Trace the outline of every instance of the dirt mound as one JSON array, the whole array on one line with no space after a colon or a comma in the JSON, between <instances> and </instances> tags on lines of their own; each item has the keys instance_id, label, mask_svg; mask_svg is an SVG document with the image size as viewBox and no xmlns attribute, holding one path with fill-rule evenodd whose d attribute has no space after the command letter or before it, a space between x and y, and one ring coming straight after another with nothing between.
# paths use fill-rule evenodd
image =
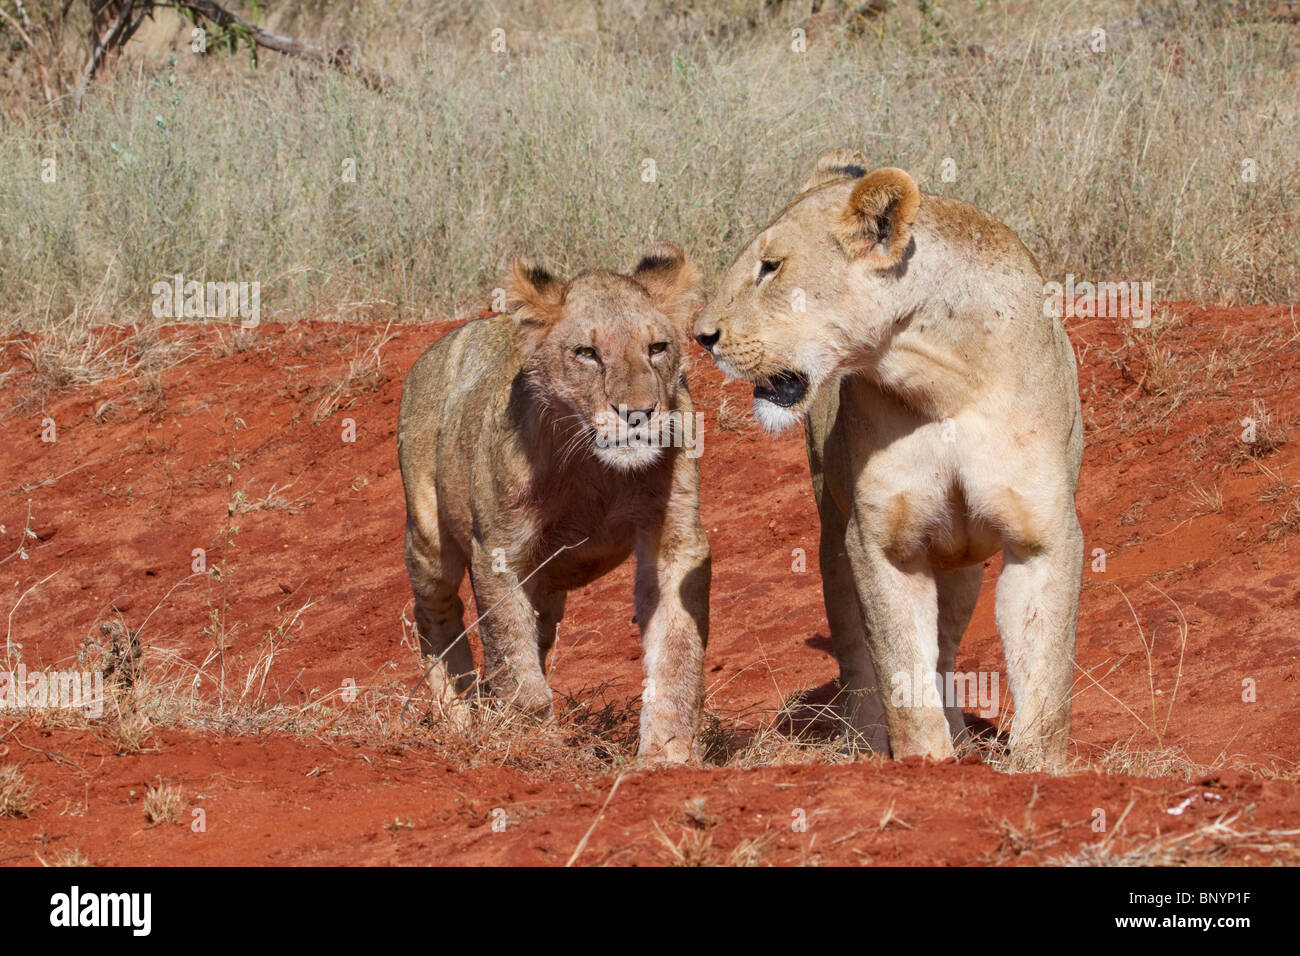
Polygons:
<instances>
[{"instance_id":1,"label":"dirt mound","mask_svg":"<svg viewBox=\"0 0 1300 956\"><path fill-rule=\"evenodd\" d=\"M698 359L691 386L705 419L702 512L714 552L708 703L717 768L640 771L627 768L642 677L628 566L570 598L550 679L572 718L561 740L535 746L450 749L433 728L394 732L395 706L418 674L404 619L411 603L401 556L403 510L394 439L402 376L420 352L453 324L393 328L307 323L264 327L249 335L189 326L142 334L104 330L95 341L98 365L26 339L6 344L1 362L0 580L10 661L34 669L100 667L137 631L142 686L168 689L167 712L119 715L111 724L0 712L0 764L17 765L31 788L25 813L0 829L0 861L23 864L80 854L94 863L566 862L582 844L578 862L974 863L1106 858L1135 861L1262 860L1291 850L1267 832L1294 824L1300 810L1295 723L1300 580L1289 545L1300 529L1299 442L1287 441L1299 418L1300 329L1290 308L1213 309L1178 303L1146 330L1108 319L1073 320L1088 443L1078 501L1088 554L1080 619L1074 727L1077 772L1064 777L1001 773L975 759L942 765L847 757L819 737L818 705L833 699L835 674L817 576L817 524L800 433L767 439L748 420L749 391ZM1000 675L997 724L1009 703L992 613L996 561L958 659L959 670ZM178 785L177 825L147 823L143 798L164 785ZM582 759L563 756L580 730Z\"/></svg>"}]
</instances>

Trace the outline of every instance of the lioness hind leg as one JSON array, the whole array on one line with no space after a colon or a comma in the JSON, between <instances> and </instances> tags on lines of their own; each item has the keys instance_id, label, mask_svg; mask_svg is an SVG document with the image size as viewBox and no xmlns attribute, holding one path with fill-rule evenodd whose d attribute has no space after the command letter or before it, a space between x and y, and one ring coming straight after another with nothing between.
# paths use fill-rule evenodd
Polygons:
<instances>
[{"instance_id":1,"label":"lioness hind leg","mask_svg":"<svg viewBox=\"0 0 1300 956\"><path fill-rule=\"evenodd\" d=\"M475 679L472 655L467 636L462 636L464 607L458 593L466 568L465 558L460 548L442 534L440 528L424 529L408 518L405 546L406 561L414 599L414 616L421 654L430 668L428 679L434 698L446 715L461 723L468 715L463 700L464 695L474 687Z\"/></svg>"},{"instance_id":2,"label":"lioness hind leg","mask_svg":"<svg viewBox=\"0 0 1300 956\"><path fill-rule=\"evenodd\" d=\"M841 718L858 742L879 753L889 754L888 729L878 681L853 577L844 542L844 524L829 528L823 525L820 549L820 562L823 581L823 597L829 625L832 645L839 667L839 702Z\"/></svg>"},{"instance_id":3,"label":"lioness hind leg","mask_svg":"<svg viewBox=\"0 0 1300 956\"><path fill-rule=\"evenodd\" d=\"M938 678L945 694L951 688L968 686L965 682L957 683L950 675L954 674L957 650L968 626L979 598L983 575L983 564L935 572L938 603ZM968 737L961 700L945 698L944 711L954 743L958 743ZM968 707L978 702L966 701Z\"/></svg>"},{"instance_id":4,"label":"lioness hind leg","mask_svg":"<svg viewBox=\"0 0 1300 956\"><path fill-rule=\"evenodd\" d=\"M1011 746L1016 763L1027 768L1058 767L1064 763L1068 748L1075 639L1083 557L1083 539L1074 510L1060 524L1061 531L1044 547L1025 548L1009 542L1004 549L1004 564L997 586L996 613L1015 709L1011 730Z\"/></svg>"}]
</instances>

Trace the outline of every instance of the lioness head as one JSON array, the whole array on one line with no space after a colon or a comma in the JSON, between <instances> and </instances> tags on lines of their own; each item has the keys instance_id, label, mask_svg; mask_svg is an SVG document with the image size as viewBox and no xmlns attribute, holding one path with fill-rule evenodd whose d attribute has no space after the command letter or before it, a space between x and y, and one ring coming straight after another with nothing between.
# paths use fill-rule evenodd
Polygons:
<instances>
[{"instance_id":1,"label":"lioness head","mask_svg":"<svg viewBox=\"0 0 1300 956\"><path fill-rule=\"evenodd\" d=\"M679 407L678 394L684 387L684 346L700 303L697 271L677 245L663 241L649 248L630 276L600 271L585 272L566 284L525 258L513 262L506 300L517 324L520 343L528 363L526 372L533 395L550 410L566 438L566 455L587 447L600 461L622 471L635 471L658 461L677 424L669 416Z\"/></svg>"},{"instance_id":2,"label":"lioness head","mask_svg":"<svg viewBox=\"0 0 1300 956\"><path fill-rule=\"evenodd\" d=\"M862 328L873 322L874 305L906 256L921 198L915 181L900 168L882 168L869 173L866 158L855 150L838 150L822 158L798 196L740 252L721 281L715 296L695 324L695 337L727 374L754 382L755 414L762 425L774 431L797 421L821 385L861 357Z\"/></svg>"}]
</instances>

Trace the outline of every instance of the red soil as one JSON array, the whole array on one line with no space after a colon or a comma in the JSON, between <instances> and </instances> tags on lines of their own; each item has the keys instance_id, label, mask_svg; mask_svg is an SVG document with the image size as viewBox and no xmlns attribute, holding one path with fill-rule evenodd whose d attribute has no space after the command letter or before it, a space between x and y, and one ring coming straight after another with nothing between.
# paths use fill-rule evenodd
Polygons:
<instances>
[{"instance_id":1,"label":"red soil","mask_svg":"<svg viewBox=\"0 0 1300 956\"><path fill-rule=\"evenodd\" d=\"M191 729L157 729L131 754L101 730L0 711L0 764L17 764L36 789L28 817L0 821L0 863L30 864L78 849L95 864L564 863L596 821L579 863L671 863L670 842L706 861L939 864L1044 861L1102 841L1115 853L1183 835L1226 813L1240 832L1300 826L1297 652L1300 576L1288 544L1300 530L1300 442L1284 440L1300 419L1300 329L1290 308L1173 306L1178 321L1144 347L1112 319L1073 320L1088 443L1078 501L1088 552L1104 548L1106 565L1085 568L1073 729L1077 771L1061 777L1000 773L974 759L943 764L873 759L777 766L616 771L456 758L408 733L400 745L328 732L242 736ZM166 328L163 340L195 351L166 371L75 388L50 388L15 341L0 356L1 559L16 551L31 508L29 556L0 563L8 645L27 667L75 667L78 648L111 617L141 630L145 668L166 648L197 664L212 645L213 614L227 623L226 669L235 685L271 642L278 649L263 697L297 703L354 679L359 687L413 682L418 670L400 621L410 599L401 553L403 509L394 438L401 379L418 354L452 324L398 327L383 353L385 379L344 393L345 406L317 425L312 415L376 328L303 322L259 328L246 351L224 354L213 328ZM770 440L745 419L749 391L697 357L690 382L705 421L702 513L714 552L708 708L725 722L755 726L801 691L814 703L830 700L835 676L817 575L817 527L801 433ZM580 696L603 684L604 698L634 710L642 680L628 566L570 597L551 680L558 692ZM1154 752L1173 747L1216 772L1150 777L1098 772L1108 751ZM961 671L999 671L1003 665L991 608L995 561L957 663ZM147 826L141 797L158 780L182 787L185 825ZM1221 861L1270 861L1277 850L1213 839L1204 847ZM236 492L255 503L274 489L296 507L238 513ZM195 547L222 577L189 575ZM190 831L190 808L206 809L206 833ZM1258 419L1254 444L1241 441L1246 417ZM44 418L55 420L57 442L40 440ZM807 554L807 572L792 571L794 548ZM342 441L343 419L355 421L356 442Z\"/></svg>"}]
</instances>

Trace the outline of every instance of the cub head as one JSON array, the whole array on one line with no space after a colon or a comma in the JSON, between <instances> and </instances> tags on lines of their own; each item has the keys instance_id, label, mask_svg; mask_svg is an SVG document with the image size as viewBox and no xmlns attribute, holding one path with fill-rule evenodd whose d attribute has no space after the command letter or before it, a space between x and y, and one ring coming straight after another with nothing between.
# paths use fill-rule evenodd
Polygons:
<instances>
[{"instance_id":1,"label":"cub head","mask_svg":"<svg viewBox=\"0 0 1300 956\"><path fill-rule=\"evenodd\" d=\"M677 245L661 241L650 248L630 275L592 270L564 283L525 258L513 262L506 300L517 325L519 341L527 362L526 373L532 394L545 406L564 437L565 455L587 449L606 465L629 473L659 461L676 425L670 414L679 407L677 393L685 388L684 357L693 319L701 303L697 271Z\"/></svg>"},{"instance_id":2,"label":"cub head","mask_svg":"<svg viewBox=\"0 0 1300 956\"><path fill-rule=\"evenodd\" d=\"M855 360L862 351L863 329L870 326L879 283L888 283L907 255L921 196L914 180L900 168L884 168L869 172L866 157L854 150L838 150L822 158L798 196L739 253L720 282L715 296L695 324L695 337L725 373L754 382L755 413L760 423L773 432L798 421L820 386Z\"/></svg>"}]
</instances>

